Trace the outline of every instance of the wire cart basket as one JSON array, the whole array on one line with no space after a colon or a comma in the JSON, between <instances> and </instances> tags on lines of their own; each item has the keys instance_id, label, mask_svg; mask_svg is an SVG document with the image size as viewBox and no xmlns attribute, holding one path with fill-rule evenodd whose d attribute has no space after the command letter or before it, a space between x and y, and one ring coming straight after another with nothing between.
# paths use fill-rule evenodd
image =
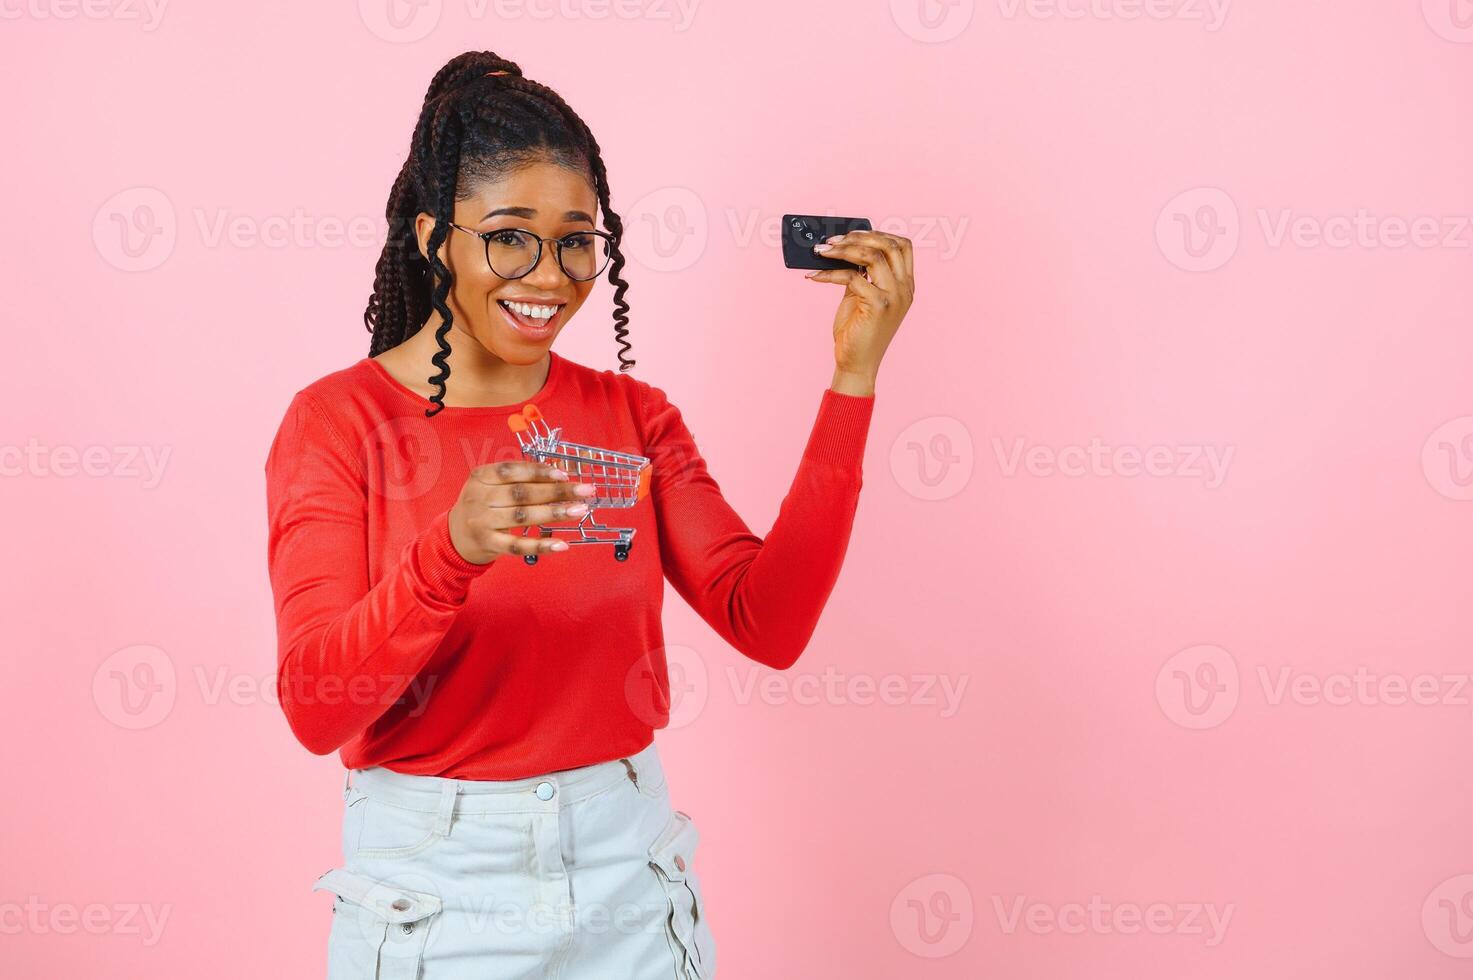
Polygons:
<instances>
[{"instance_id":1,"label":"wire cart basket","mask_svg":"<svg viewBox=\"0 0 1473 980\"><path fill-rule=\"evenodd\" d=\"M574 481L592 484L596 491L595 496L582 500L590 508L575 525L539 525L541 538L562 537L570 545L611 544L616 561L627 561L635 533L633 528L611 527L598 523L595 514L597 509L629 509L650 493L651 461L648 457L565 441L562 437L562 428L550 426L534 404L529 403L508 419L508 426L515 435L525 457L565 470ZM528 566L537 564L538 554L523 555ZM533 527L527 527L523 536L532 535Z\"/></svg>"}]
</instances>

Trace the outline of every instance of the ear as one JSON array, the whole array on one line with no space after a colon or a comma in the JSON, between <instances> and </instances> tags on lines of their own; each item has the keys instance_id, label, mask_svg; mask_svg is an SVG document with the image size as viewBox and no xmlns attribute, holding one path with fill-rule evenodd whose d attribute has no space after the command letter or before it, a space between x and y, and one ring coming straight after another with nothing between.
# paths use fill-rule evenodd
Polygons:
<instances>
[{"instance_id":1,"label":"ear","mask_svg":"<svg viewBox=\"0 0 1473 980\"><path fill-rule=\"evenodd\" d=\"M427 212L420 211L415 218L415 229L418 249L422 257L428 260L428 241L436 224L435 218ZM445 259L442 253L441 260Z\"/></svg>"}]
</instances>

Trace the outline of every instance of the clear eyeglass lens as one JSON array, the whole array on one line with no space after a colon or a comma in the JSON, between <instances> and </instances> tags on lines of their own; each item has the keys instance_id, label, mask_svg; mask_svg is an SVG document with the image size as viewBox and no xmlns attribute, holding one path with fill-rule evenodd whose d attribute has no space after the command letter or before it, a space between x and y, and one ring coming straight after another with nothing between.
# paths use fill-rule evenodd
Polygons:
<instances>
[{"instance_id":1,"label":"clear eyeglass lens","mask_svg":"<svg viewBox=\"0 0 1473 980\"><path fill-rule=\"evenodd\" d=\"M591 234L574 233L566 236L559 240L559 253L563 269L572 279L585 280L594 278L602 271L610 256L607 241L600 236Z\"/></svg>"},{"instance_id":2,"label":"clear eyeglass lens","mask_svg":"<svg viewBox=\"0 0 1473 980\"><path fill-rule=\"evenodd\" d=\"M487 241L486 250L491 269L500 277L510 279L518 278L529 273L538 259L538 239L530 233L515 228L494 232ZM556 246L562 268L569 277L580 281L594 278L602 272L611 257L610 243L601 236L593 234L574 233L557 240Z\"/></svg>"},{"instance_id":3,"label":"clear eyeglass lens","mask_svg":"<svg viewBox=\"0 0 1473 980\"><path fill-rule=\"evenodd\" d=\"M539 243L534 236L515 229L494 232L487 241L487 255L492 271L502 278L514 279L527 274L537 259Z\"/></svg>"}]
</instances>

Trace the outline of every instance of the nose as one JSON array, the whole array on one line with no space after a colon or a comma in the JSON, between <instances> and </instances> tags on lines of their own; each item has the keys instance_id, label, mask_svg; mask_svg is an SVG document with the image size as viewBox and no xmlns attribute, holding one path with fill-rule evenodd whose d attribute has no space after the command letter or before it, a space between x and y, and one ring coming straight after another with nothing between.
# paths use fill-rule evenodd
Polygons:
<instances>
[{"instance_id":1,"label":"nose","mask_svg":"<svg viewBox=\"0 0 1473 980\"><path fill-rule=\"evenodd\" d=\"M529 284L533 284L550 291L559 287L566 281L571 281L558 263L556 255L556 244L552 241L543 242L541 254L535 267L521 278Z\"/></svg>"}]
</instances>

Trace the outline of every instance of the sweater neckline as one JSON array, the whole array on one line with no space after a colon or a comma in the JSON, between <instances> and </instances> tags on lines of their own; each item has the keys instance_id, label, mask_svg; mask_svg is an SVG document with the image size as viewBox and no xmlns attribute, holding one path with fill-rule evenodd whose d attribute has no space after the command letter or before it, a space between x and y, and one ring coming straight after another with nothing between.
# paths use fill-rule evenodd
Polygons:
<instances>
[{"instance_id":1,"label":"sweater neckline","mask_svg":"<svg viewBox=\"0 0 1473 980\"><path fill-rule=\"evenodd\" d=\"M494 406L446 406L436 415L483 416L509 415L520 410L528 403L548 399L557 388L565 371L563 360L555 351L549 350L550 364L548 374L541 388L531 396L511 404ZM427 398L411 389L395 378L373 357L365 357L362 362L368 365L369 373L378 378L390 390L403 401L409 401L422 410L431 405Z\"/></svg>"}]
</instances>

